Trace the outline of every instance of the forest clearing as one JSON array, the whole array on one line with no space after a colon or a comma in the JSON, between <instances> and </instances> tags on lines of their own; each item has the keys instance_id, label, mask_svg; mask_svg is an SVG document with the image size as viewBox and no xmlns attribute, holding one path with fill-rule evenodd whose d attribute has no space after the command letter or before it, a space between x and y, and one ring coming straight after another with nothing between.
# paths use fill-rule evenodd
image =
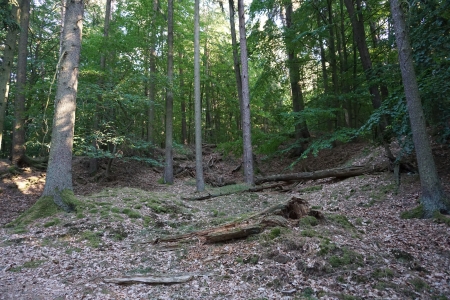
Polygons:
<instances>
[{"instance_id":1,"label":"forest clearing","mask_svg":"<svg viewBox=\"0 0 450 300\"><path fill-rule=\"evenodd\" d=\"M403 173L398 191L391 172L380 172L337 180L333 178L288 182L280 187L254 192L237 193L246 187L241 184L218 187L207 186L205 194L225 195L199 201L183 199L199 196L195 191L195 179L188 174L176 179L173 185L158 184L161 175L157 169L135 162L118 161L113 165L114 181L94 182L88 175L86 158L74 158L74 193L87 205L85 210L70 214L61 212L53 216L36 220L27 227L2 228L0 232L0 299L381 299L447 299L450 295L450 226L428 219L400 219L400 213L416 206L420 189L418 175ZM202 230L243 219L289 199L294 195L307 201L311 208L323 212L324 218L305 217L298 220L289 219L286 227L274 226L246 238L208 244L201 236L167 243L158 239ZM17 174L3 175L0 185L2 200L1 225L9 222L38 199L42 190L45 173L27 170ZM294 167L294 171L317 170L385 161L383 150L364 143L350 143L320 152L316 158L312 156ZM204 158L205 165L215 156L215 162L206 173L224 177L226 181L242 182L242 172L233 172L240 160L210 151ZM258 158L260 172L266 174L289 173L290 160L284 157ZM434 154L445 190L450 190L450 157L448 149L435 146ZM119 279L136 283L117 284Z\"/></svg>"}]
</instances>

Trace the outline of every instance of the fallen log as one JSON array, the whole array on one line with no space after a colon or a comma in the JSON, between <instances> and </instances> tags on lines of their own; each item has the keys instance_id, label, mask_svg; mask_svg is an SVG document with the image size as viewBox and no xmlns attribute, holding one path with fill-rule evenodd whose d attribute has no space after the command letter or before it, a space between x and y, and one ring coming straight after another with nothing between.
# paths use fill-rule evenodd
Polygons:
<instances>
[{"instance_id":1,"label":"fallen log","mask_svg":"<svg viewBox=\"0 0 450 300\"><path fill-rule=\"evenodd\" d=\"M221 225L216 227L175 236L157 238L153 243L155 244L163 242L175 242L196 237L202 240L206 243L212 243L228 241L230 240L244 238L250 235L261 233L267 228L276 226L287 227L294 222L291 220L297 220L308 215L313 216L319 219L325 218L320 211L311 210L307 201L298 197L292 197L289 201L272 206L262 211L249 216L244 219Z\"/></svg>"},{"instance_id":2,"label":"fallen log","mask_svg":"<svg viewBox=\"0 0 450 300\"><path fill-rule=\"evenodd\" d=\"M387 164L383 164L377 165L354 166L322 170L310 172L305 172L273 175L261 178L255 178L255 184L259 185L266 182L283 181L313 180L331 177L340 178L345 178L378 172L387 170Z\"/></svg>"},{"instance_id":3,"label":"fallen log","mask_svg":"<svg viewBox=\"0 0 450 300\"><path fill-rule=\"evenodd\" d=\"M139 283L158 284L166 284L183 283L189 281L194 277L191 275L160 275L158 276L134 276L130 277L108 278L104 278L104 282L108 283L125 284Z\"/></svg>"}]
</instances>

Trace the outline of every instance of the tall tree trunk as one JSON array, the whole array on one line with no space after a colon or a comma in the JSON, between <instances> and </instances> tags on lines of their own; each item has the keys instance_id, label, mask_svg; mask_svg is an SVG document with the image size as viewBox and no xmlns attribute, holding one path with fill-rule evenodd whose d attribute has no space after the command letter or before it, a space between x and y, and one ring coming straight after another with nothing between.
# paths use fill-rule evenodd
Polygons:
<instances>
[{"instance_id":1,"label":"tall tree trunk","mask_svg":"<svg viewBox=\"0 0 450 300\"><path fill-rule=\"evenodd\" d=\"M168 84L166 94L166 113L165 136L165 159L164 182L168 184L173 184L174 180L173 171L173 107L173 0L168 0L168 30L167 37L168 49L167 72L167 76Z\"/></svg>"},{"instance_id":2,"label":"tall tree trunk","mask_svg":"<svg viewBox=\"0 0 450 300\"><path fill-rule=\"evenodd\" d=\"M148 122L147 135L147 141L153 144L155 143L154 138L154 132L155 112L156 90L156 43L157 45L156 36L156 15L158 8L158 0L153 0L153 17L151 21L151 28L150 62L150 72L149 95Z\"/></svg>"},{"instance_id":3,"label":"tall tree trunk","mask_svg":"<svg viewBox=\"0 0 450 300\"><path fill-rule=\"evenodd\" d=\"M18 51L17 76L15 104L15 114L14 112L15 120L13 130L12 160L12 164L19 165L22 161L25 155L25 92L27 78L26 74L27 68L27 62L28 50L27 46L28 40L29 12L30 14L30 0L24 0L21 2L20 23L21 30L19 38Z\"/></svg>"},{"instance_id":4,"label":"tall tree trunk","mask_svg":"<svg viewBox=\"0 0 450 300\"><path fill-rule=\"evenodd\" d=\"M82 31L82 24L84 8L84 4L82 0L67 0L62 38L62 53L55 102L55 110L52 129L51 146L48 164L46 182L42 196L52 196L56 204L61 208L67 211L72 209L61 199L61 192L65 190L73 191L72 178L72 156L75 116L80 54Z\"/></svg>"},{"instance_id":5,"label":"tall tree trunk","mask_svg":"<svg viewBox=\"0 0 450 300\"><path fill-rule=\"evenodd\" d=\"M289 37L293 34L289 31L292 30L292 19L293 9L291 1L285 6L286 12L286 42L285 40L288 56L288 65L291 89L291 95L294 113L299 113L304 110L304 103L300 80L300 65L298 61L295 46L292 45ZM300 119L296 121L295 130L295 136L298 144L293 153L298 156L305 150L306 138L307 140L310 136L305 119Z\"/></svg>"},{"instance_id":6,"label":"tall tree trunk","mask_svg":"<svg viewBox=\"0 0 450 300\"><path fill-rule=\"evenodd\" d=\"M241 117L243 108L242 103L243 103L242 96L242 84L239 58L237 41L235 25L235 13L234 2L233 0L229 0L230 23L231 34L233 54L234 69L236 81L240 110L240 114L238 117L239 122L237 128L242 130L242 126Z\"/></svg>"},{"instance_id":7,"label":"tall tree trunk","mask_svg":"<svg viewBox=\"0 0 450 300\"><path fill-rule=\"evenodd\" d=\"M181 101L180 105L181 113L181 139L183 144L187 146L187 129L186 108L186 99L185 95L186 95L185 91L184 74L182 66L183 54L180 49L179 54L179 73L180 81Z\"/></svg>"},{"instance_id":8,"label":"tall tree trunk","mask_svg":"<svg viewBox=\"0 0 450 300\"><path fill-rule=\"evenodd\" d=\"M201 192L205 190L205 185L203 173L202 146L201 113L201 106L200 73L200 33L199 18L200 20L199 4L200 0L195 0L195 8L194 31L194 87L195 109L195 144L196 166L196 184L197 192Z\"/></svg>"},{"instance_id":9,"label":"tall tree trunk","mask_svg":"<svg viewBox=\"0 0 450 300\"><path fill-rule=\"evenodd\" d=\"M381 105L382 99L377 84L371 83L373 74L372 63L369 52L367 44L366 39L363 16L361 10L361 0L356 0L357 7L357 11L355 11L354 5L352 0L344 0L346 7L350 17L353 31L354 38L356 42L357 47L360 54L361 63L364 71L366 75L366 78L369 83L369 90L372 96L372 104L374 109L378 109ZM381 122L382 129L383 131L387 124Z\"/></svg>"},{"instance_id":10,"label":"tall tree trunk","mask_svg":"<svg viewBox=\"0 0 450 300\"><path fill-rule=\"evenodd\" d=\"M14 56L16 48L17 37L20 29L16 26L9 26L6 35L4 46L3 57L3 61L0 65L0 150L2 150L3 132L5 119L6 109L8 101L11 72ZM15 19L17 23L20 19L20 12L18 7L13 4L11 11L11 19Z\"/></svg>"},{"instance_id":11,"label":"tall tree trunk","mask_svg":"<svg viewBox=\"0 0 450 300\"><path fill-rule=\"evenodd\" d=\"M334 23L333 10L333 0L327 0L327 23L329 32L328 49L329 47L330 62L332 86L333 99L331 105L334 109L338 107L337 92L338 94L338 82L337 65L336 52ZM334 122L334 127L332 123L333 120L330 120L329 125L329 130L334 130L337 126L338 115L337 113Z\"/></svg>"},{"instance_id":12,"label":"tall tree trunk","mask_svg":"<svg viewBox=\"0 0 450 300\"><path fill-rule=\"evenodd\" d=\"M104 24L103 33L103 38L104 42L107 42L109 36L109 32L111 15L111 0L107 0L106 3ZM99 130L99 107L98 103L103 102L103 97L101 92L97 97L97 101L93 119L92 129L95 137L97 131ZM100 56L100 69L103 73L99 82L100 91L104 90L105 81L106 63L106 53L102 52ZM91 175L97 172L98 168L98 160L96 157L92 157L89 162L89 172ZM98 147L98 142L96 138L93 138L91 147L92 147L97 155ZM107 47L103 48L107 50Z\"/></svg>"},{"instance_id":13,"label":"tall tree trunk","mask_svg":"<svg viewBox=\"0 0 450 300\"><path fill-rule=\"evenodd\" d=\"M398 51L403 84L407 103L416 155L421 183L421 203L425 212L423 217L428 218L432 217L434 212L438 211L446 213L450 213L450 203L449 198L445 195L440 181L432 154L430 143L426 129L425 117L423 111L417 82L412 57L412 51L402 9L398 0L391 0L390 2L392 17L394 24L395 34Z\"/></svg>"},{"instance_id":14,"label":"tall tree trunk","mask_svg":"<svg viewBox=\"0 0 450 300\"><path fill-rule=\"evenodd\" d=\"M249 86L247 52L245 21L245 13L243 0L238 0L239 34L240 32L240 54L242 70L241 79L242 77L242 85L243 111L242 115L243 133L243 155L244 177L245 182L250 185L254 185L253 157L251 135L251 127L250 104Z\"/></svg>"}]
</instances>

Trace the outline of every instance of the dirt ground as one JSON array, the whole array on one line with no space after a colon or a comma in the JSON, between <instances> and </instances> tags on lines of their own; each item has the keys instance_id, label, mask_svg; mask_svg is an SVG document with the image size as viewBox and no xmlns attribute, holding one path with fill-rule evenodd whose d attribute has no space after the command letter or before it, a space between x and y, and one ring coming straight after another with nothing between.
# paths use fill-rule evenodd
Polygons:
<instances>
[{"instance_id":1,"label":"dirt ground","mask_svg":"<svg viewBox=\"0 0 450 300\"><path fill-rule=\"evenodd\" d=\"M276 190L230 194L202 201L185 200L196 195L191 171L194 161L180 160L175 164L184 170L171 186L159 184L163 170L134 161L114 161L113 177L106 181L96 181L88 175L88 158L74 158L74 193L87 204L87 210L73 214L63 213L35 222L26 228L0 228L0 299L448 299L450 295L450 227L428 220L402 220L399 213L417 206L420 188L418 174L404 173L398 189L390 172L358 176L343 180L327 179L296 182ZM153 243L157 238L176 235L212 227L244 217L291 198L300 196L326 216L324 220L307 219L291 222L287 228L276 227L245 239L217 244L207 244L200 238L170 243ZM341 166L375 164L386 160L382 150L363 143L353 143L321 151L317 157L311 157L290 168L293 159L285 156L273 157L257 157L258 176L286 173L319 170ZM0 225L6 225L33 204L42 193L46 173L24 168L19 174L3 174L0 183ZM236 171L240 160L211 151L204 154L205 178L210 183L235 181L237 185L221 187L207 186L207 193L218 194L241 188L242 170ZM151 276L164 277L186 276L187 282L172 284L134 284L120 285L108 282L107 278ZM444 187L450 194L450 152L447 147L434 145L434 155ZM0 174L9 167L8 161L0 161Z\"/></svg>"}]
</instances>

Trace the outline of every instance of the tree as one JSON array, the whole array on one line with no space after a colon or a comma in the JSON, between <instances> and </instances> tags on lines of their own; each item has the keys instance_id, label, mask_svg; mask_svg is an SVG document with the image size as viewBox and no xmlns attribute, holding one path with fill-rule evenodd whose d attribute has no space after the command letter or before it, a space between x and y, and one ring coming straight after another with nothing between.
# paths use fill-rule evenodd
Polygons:
<instances>
[{"instance_id":1,"label":"tree","mask_svg":"<svg viewBox=\"0 0 450 300\"><path fill-rule=\"evenodd\" d=\"M25 154L25 99L27 75L28 34L30 7L30 0L22 0L20 10L20 25L21 29L19 37L18 50L17 76L15 104L15 121L13 131L12 162L15 165L19 165L23 161Z\"/></svg>"},{"instance_id":2,"label":"tree","mask_svg":"<svg viewBox=\"0 0 450 300\"><path fill-rule=\"evenodd\" d=\"M5 115L9 94L9 87L11 71L15 51L16 47L16 43L19 30L18 25L13 22L9 22L6 27L8 28L5 40L5 48L3 54L3 61L0 65L0 150L2 150L3 131L5 119ZM10 18L16 22L19 21L20 16L19 14L20 12L18 6L12 4L10 12L11 17Z\"/></svg>"},{"instance_id":3,"label":"tree","mask_svg":"<svg viewBox=\"0 0 450 300\"><path fill-rule=\"evenodd\" d=\"M173 0L168 0L168 20L167 18L168 26L167 41L168 45L167 62L167 78L166 99L166 103L165 146L165 160L164 179L164 183L173 184L174 180L173 171L173 106Z\"/></svg>"},{"instance_id":4,"label":"tree","mask_svg":"<svg viewBox=\"0 0 450 300\"><path fill-rule=\"evenodd\" d=\"M421 183L421 196L420 200L423 208L423 218L431 218L435 212L450 213L450 202L442 187L432 154L431 147L426 128L425 118L421 102L419 90L414 68L412 52L404 16L399 0L391 0L390 3L392 16L394 24L395 35L403 84L405 93L413 138Z\"/></svg>"},{"instance_id":5,"label":"tree","mask_svg":"<svg viewBox=\"0 0 450 300\"><path fill-rule=\"evenodd\" d=\"M195 143L196 165L196 187L198 192L204 191L205 185L203 173L202 150L201 110L200 79L200 44L199 46L200 36L199 21L200 17L199 8L199 4L200 0L195 0L195 4L194 31L194 76L195 120Z\"/></svg>"},{"instance_id":6,"label":"tree","mask_svg":"<svg viewBox=\"0 0 450 300\"><path fill-rule=\"evenodd\" d=\"M72 178L72 157L75 117L76 101L78 82L79 66L83 20L84 4L83 0L67 0L65 4L66 8L62 36L62 46L60 56L59 74L55 102L55 110L52 129L51 145L45 186L42 196L48 196L53 197L55 203L62 209L69 212L72 208L64 202L61 197L61 193L66 190L73 191Z\"/></svg>"},{"instance_id":7,"label":"tree","mask_svg":"<svg viewBox=\"0 0 450 300\"><path fill-rule=\"evenodd\" d=\"M234 14L235 16L234 0L229 0L229 8L230 24L232 43L233 59L233 63L235 75L238 94L240 109L240 114L242 115L242 107L243 103L242 94L242 83L240 71L240 68L237 39L236 36L235 21ZM240 121L237 128L243 128ZM242 121L242 116L241 118Z\"/></svg>"},{"instance_id":8,"label":"tree","mask_svg":"<svg viewBox=\"0 0 450 300\"><path fill-rule=\"evenodd\" d=\"M240 55L242 70L241 68L242 90L242 112L243 146L243 156L244 178L245 182L250 185L254 185L253 161L253 157L251 135L250 99L249 90L249 81L247 49L244 5L243 0L238 0L239 29L240 43Z\"/></svg>"},{"instance_id":9,"label":"tree","mask_svg":"<svg viewBox=\"0 0 450 300\"><path fill-rule=\"evenodd\" d=\"M292 45L291 39L292 35L293 19L293 6L292 2L286 3L286 45L288 57L288 64L291 92L291 96L294 113L299 113L304 110L304 102L302 89L300 79L300 66L299 64L295 45ZM305 119L301 118L295 122L295 136L297 145L294 149L294 154L298 156L305 150L306 141L310 136Z\"/></svg>"}]
</instances>

